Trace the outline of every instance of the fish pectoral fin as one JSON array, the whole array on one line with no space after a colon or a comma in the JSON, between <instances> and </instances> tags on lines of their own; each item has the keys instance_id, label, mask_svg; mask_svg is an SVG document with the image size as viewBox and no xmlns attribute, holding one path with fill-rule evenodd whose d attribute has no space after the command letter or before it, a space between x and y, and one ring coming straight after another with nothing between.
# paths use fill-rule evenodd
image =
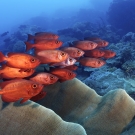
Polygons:
<instances>
[{"instance_id":1,"label":"fish pectoral fin","mask_svg":"<svg viewBox=\"0 0 135 135\"><path fill-rule=\"evenodd\" d=\"M31 98L25 97L27 98L23 98L20 102L21 104L25 102Z\"/></svg>"}]
</instances>

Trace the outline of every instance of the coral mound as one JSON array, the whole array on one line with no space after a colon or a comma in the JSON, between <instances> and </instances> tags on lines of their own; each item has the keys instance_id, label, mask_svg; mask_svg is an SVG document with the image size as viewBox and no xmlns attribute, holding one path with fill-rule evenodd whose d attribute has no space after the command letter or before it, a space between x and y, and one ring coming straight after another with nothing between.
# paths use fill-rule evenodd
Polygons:
<instances>
[{"instance_id":1,"label":"coral mound","mask_svg":"<svg viewBox=\"0 0 135 135\"><path fill-rule=\"evenodd\" d=\"M63 83L58 83L45 87L44 90L48 92L47 96L43 99L38 102L39 104L29 101L22 105L15 103L14 104L10 103L2 109L2 102L0 101L1 105L0 118L0 134L26 134L33 135L31 134L37 135L41 134L50 135L105 135L119 135L123 131L133 118L135 114L135 101L127 94L125 90L122 89L112 90L103 96L99 96L96 92L77 79L72 79L74 80L67 81Z\"/></svg>"}]
</instances>

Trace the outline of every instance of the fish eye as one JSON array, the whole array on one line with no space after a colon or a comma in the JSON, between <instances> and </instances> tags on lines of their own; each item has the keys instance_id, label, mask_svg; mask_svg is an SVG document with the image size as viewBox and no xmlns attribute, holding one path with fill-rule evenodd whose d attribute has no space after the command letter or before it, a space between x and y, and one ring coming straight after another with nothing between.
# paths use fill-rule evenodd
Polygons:
<instances>
[{"instance_id":1,"label":"fish eye","mask_svg":"<svg viewBox=\"0 0 135 135\"><path fill-rule=\"evenodd\" d=\"M30 61L33 63L36 61L35 57L34 59L33 57Z\"/></svg>"},{"instance_id":2,"label":"fish eye","mask_svg":"<svg viewBox=\"0 0 135 135\"><path fill-rule=\"evenodd\" d=\"M81 53L79 49L77 52L79 55Z\"/></svg>"},{"instance_id":3,"label":"fish eye","mask_svg":"<svg viewBox=\"0 0 135 135\"><path fill-rule=\"evenodd\" d=\"M60 55L65 56L65 53L63 52L60 53L62 54Z\"/></svg>"},{"instance_id":4,"label":"fish eye","mask_svg":"<svg viewBox=\"0 0 135 135\"><path fill-rule=\"evenodd\" d=\"M37 88L37 84L33 84L32 87L32 88L36 89L34 88Z\"/></svg>"},{"instance_id":5,"label":"fish eye","mask_svg":"<svg viewBox=\"0 0 135 135\"><path fill-rule=\"evenodd\" d=\"M69 76L73 75L71 74L73 73L69 72Z\"/></svg>"},{"instance_id":6,"label":"fish eye","mask_svg":"<svg viewBox=\"0 0 135 135\"><path fill-rule=\"evenodd\" d=\"M58 40L54 42L57 44L60 42Z\"/></svg>"},{"instance_id":7,"label":"fish eye","mask_svg":"<svg viewBox=\"0 0 135 135\"><path fill-rule=\"evenodd\" d=\"M72 62L73 61L70 57L69 61Z\"/></svg>"},{"instance_id":8,"label":"fish eye","mask_svg":"<svg viewBox=\"0 0 135 135\"><path fill-rule=\"evenodd\" d=\"M98 60L98 64L101 64L100 60L99 62Z\"/></svg>"},{"instance_id":9,"label":"fish eye","mask_svg":"<svg viewBox=\"0 0 135 135\"><path fill-rule=\"evenodd\" d=\"M52 76L50 76L50 79L53 80L55 78Z\"/></svg>"}]
</instances>

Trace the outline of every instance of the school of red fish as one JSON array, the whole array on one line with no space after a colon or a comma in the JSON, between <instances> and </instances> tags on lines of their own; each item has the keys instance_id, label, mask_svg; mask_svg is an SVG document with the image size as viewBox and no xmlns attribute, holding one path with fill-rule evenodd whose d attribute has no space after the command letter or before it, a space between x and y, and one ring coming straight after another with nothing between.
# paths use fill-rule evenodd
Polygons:
<instances>
[{"instance_id":1,"label":"school of red fish","mask_svg":"<svg viewBox=\"0 0 135 135\"><path fill-rule=\"evenodd\" d=\"M110 50L105 50L104 47L108 46L108 42L102 39L95 37L90 37L86 38L82 41L74 41L67 47L62 47L63 42L59 40L59 36L53 33L47 32L41 32L34 35L28 34L28 39L26 43L25 41L26 47L26 51L30 50L30 49L34 48L34 56L26 53L15 53L9 52L6 56L0 51L0 62L6 62L1 66L0 73L0 79L4 80L0 83L0 89L1 87L0 93L2 101L7 102L15 102L21 99L20 103L24 103L28 100L37 101L45 97L47 93L43 89L45 86L56 83L57 81L62 82L72 79L76 77L76 73L74 72L79 67L74 63L78 62L81 66L87 66L93 68L99 68L106 64L105 60L113 57L117 54ZM42 71L44 72L36 72L36 68L42 64L46 64L52 67L48 72ZM5 79L10 79L5 81Z\"/></svg>"}]
</instances>

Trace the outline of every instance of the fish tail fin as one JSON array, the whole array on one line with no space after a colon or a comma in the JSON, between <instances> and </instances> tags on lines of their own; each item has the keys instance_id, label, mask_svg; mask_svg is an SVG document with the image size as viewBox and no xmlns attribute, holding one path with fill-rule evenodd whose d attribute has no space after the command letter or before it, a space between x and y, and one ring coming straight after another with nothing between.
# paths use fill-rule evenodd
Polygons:
<instances>
[{"instance_id":1,"label":"fish tail fin","mask_svg":"<svg viewBox=\"0 0 135 135\"><path fill-rule=\"evenodd\" d=\"M0 62L3 62L5 59L5 57L3 53L1 51L0 54Z\"/></svg>"},{"instance_id":2,"label":"fish tail fin","mask_svg":"<svg viewBox=\"0 0 135 135\"><path fill-rule=\"evenodd\" d=\"M33 48L33 44L32 44L28 42L24 42L26 45L26 51L31 50L29 49Z\"/></svg>"},{"instance_id":3,"label":"fish tail fin","mask_svg":"<svg viewBox=\"0 0 135 135\"><path fill-rule=\"evenodd\" d=\"M34 38L34 36L30 34L28 34L28 38L27 41L33 40Z\"/></svg>"}]
</instances>

